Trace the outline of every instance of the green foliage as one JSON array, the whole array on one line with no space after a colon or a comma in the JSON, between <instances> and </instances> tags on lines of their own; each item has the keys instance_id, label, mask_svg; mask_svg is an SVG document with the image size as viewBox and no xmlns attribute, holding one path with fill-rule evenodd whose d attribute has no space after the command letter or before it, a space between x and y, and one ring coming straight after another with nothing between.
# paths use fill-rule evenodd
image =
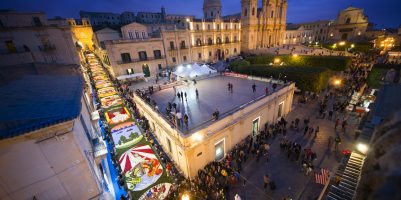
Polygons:
<instances>
[{"instance_id":1,"label":"green foliage","mask_svg":"<svg viewBox=\"0 0 401 200\"><path fill-rule=\"evenodd\" d=\"M256 65L249 66L242 66L232 67L232 70L236 72L255 76L264 77L268 77L272 76L277 79L280 75L282 80L286 75L287 80L295 82L298 88L304 91L310 91L317 92L323 90L326 86L329 79L330 74L330 70L326 68L320 67L309 67L287 66L278 66Z\"/></svg>"},{"instance_id":2,"label":"green foliage","mask_svg":"<svg viewBox=\"0 0 401 200\"><path fill-rule=\"evenodd\" d=\"M230 67L236 67L245 66L249 66L250 64L250 62L246 60L238 60L234 61L230 63Z\"/></svg>"},{"instance_id":3,"label":"green foliage","mask_svg":"<svg viewBox=\"0 0 401 200\"><path fill-rule=\"evenodd\" d=\"M150 77L150 71L149 66L145 64L146 65L142 65L143 72L145 75L145 77Z\"/></svg>"},{"instance_id":4,"label":"green foliage","mask_svg":"<svg viewBox=\"0 0 401 200\"><path fill-rule=\"evenodd\" d=\"M267 65L274 62L274 59L279 58L280 62L284 62L284 64L288 66L307 67L322 67L327 68L333 71L342 71L346 69L351 63L351 59L346 57L334 56L307 56L301 55L303 56L294 57L290 55L281 55L277 56L269 55L265 55L261 56L252 56L245 59L251 63L249 64L256 64L261 65L259 64Z\"/></svg>"},{"instance_id":5,"label":"green foliage","mask_svg":"<svg viewBox=\"0 0 401 200\"><path fill-rule=\"evenodd\" d=\"M387 71L386 69L381 68L377 67L373 67L371 71L368 76L367 81L368 86L372 88L380 88L381 86L381 81Z\"/></svg>"},{"instance_id":6,"label":"green foliage","mask_svg":"<svg viewBox=\"0 0 401 200\"><path fill-rule=\"evenodd\" d=\"M136 132L134 132L129 135L129 140L132 140L139 137L139 134Z\"/></svg>"},{"instance_id":7,"label":"green foliage","mask_svg":"<svg viewBox=\"0 0 401 200\"><path fill-rule=\"evenodd\" d=\"M120 137L120 141L123 143L127 142L127 138L123 135Z\"/></svg>"}]
</instances>

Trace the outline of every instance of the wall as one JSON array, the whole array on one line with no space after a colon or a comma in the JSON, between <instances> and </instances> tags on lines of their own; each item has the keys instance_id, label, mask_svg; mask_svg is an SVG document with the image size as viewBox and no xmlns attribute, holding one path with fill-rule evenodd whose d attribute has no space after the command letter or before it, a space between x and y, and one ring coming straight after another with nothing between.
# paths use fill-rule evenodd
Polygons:
<instances>
[{"instance_id":1,"label":"wall","mask_svg":"<svg viewBox=\"0 0 401 200\"><path fill-rule=\"evenodd\" d=\"M74 124L75 120L59 124L17 137L0 141L0 199L32 199L35 195L37 199L45 200L64 199L89 199L98 195L100 191L92 174L87 161L75 136L83 133L74 132L79 129Z\"/></svg>"},{"instance_id":2,"label":"wall","mask_svg":"<svg viewBox=\"0 0 401 200\"><path fill-rule=\"evenodd\" d=\"M106 42L106 48L108 55L109 60L115 75L118 76L127 74L127 69L132 69L136 73L143 73L142 65L148 65L150 70L150 76L156 76L159 70L158 67L159 63L165 69L166 65L163 43L161 39L145 39L147 40L139 41L130 40L120 41ZM121 53L129 53L131 58L131 62L127 63L122 63ZM138 52L141 51L146 51L148 59L149 60L141 61L140 62ZM154 55L154 50L160 50L161 54L161 59L156 59Z\"/></svg>"},{"instance_id":3,"label":"wall","mask_svg":"<svg viewBox=\"0 0 401 200\"><path fill-rule=\"evenodd\" d=\"M236 144L251 134L253 120L260 117L259 126L261 130L266 122L270 123L278 121L278 105L284 101L283 112L284 116L291 111L292 102L295 86L292 84L258 101L251 104L229 116L225 117L214 123L192 134L184 135L173 128L164 120L160 114L155 112L137 96L133 96L139 110L149 121L150 126L155 128L155 134L165 151L187 177L193 178L197 173L198 170L203 168L208 163L215 160L215 145L218 141L225 140L225 154ZM171 140L172 152L168 148L168 144L167 139ZM204 138L199 141L198 137Z\"/></svg>"}]
</instances>

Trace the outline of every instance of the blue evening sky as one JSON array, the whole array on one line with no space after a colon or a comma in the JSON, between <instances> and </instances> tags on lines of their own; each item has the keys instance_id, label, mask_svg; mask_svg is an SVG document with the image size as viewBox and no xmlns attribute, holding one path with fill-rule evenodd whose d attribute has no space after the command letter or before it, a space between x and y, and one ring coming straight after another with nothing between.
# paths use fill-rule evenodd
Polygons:
<instances>
[{"instance_id":1,"label":"blue evening sky","mask_svg":"<svg viewBox=\"0 0 401 200\"><path fill-rule=\"evenodd\" d=\"M91 11L118 12L127 11L147 11L158 12L161 6L165 6L168 14L191 14L201 18L203 0L67 0L1 0L0 9L14 9L20 11L43 11L47 13L49 17L59 16L67 18L71 17L78 18L80 10ZM308 0L288 0L289 2L287 18L287 22L293 22L293 23L327 19L334 19L339 11L351 5L355 7L364 8L366 13L369 17L369 21L376 23L378 28L391 27L396 28L401 25L401 0ZM231 14L240 12L240 0L222 0L223 8L223 15Z\"/></svg>"}]
</instances>

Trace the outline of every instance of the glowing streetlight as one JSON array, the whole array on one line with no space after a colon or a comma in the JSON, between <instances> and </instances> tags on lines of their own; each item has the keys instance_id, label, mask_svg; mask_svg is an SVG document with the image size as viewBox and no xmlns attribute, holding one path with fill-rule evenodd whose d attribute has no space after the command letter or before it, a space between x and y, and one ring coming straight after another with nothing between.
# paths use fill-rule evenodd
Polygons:
<instances>
[{"instance_id":1,"label":"glowing streetlight","mask_svg":"<svg viewBox=\"0 0 401 200\"><path fill-rule=\"evenodd\" d=\"M366 155L366 154L368 150L368 146L366 144L360 143L358 144L357 145L357 150L362 153Z\"/></svg>"},{"instance_id":2,"label":"glowing streetlight","mask_svg":"<svg viewBox=\"0 0 401 200\"><path fill-rule=\"evenodd\" d=\"M274 61L275 64L277 64L281 62L280 58L275 58Z\"/></svg>"},{"instance_id":3,"label":"glowing streetlight","mask_svg":"<svg viewBox=\"0 0 401 200\"><path fill-rule=\"evenodd\" d=\"M338 86L339 85L341 84L341 80L339 79L335 79L334 81L334 85Z\"/></svg>"},{"instance_id":4,"label":"glowing streetlight","mask_svg":"<svg viewBox=\"0 0 401 200\"><path fill-rule=\"evenodd\" d=\"M297 54L293 54L293 57L296 58L300 55Z\"/></svg>"},{"instance_id":5,"label":"glowing streetlight","mask_svg":"<svg viewBox=\"0 0 401 200\"><path fill-rule=\"evenodd\" d=\"M356 46L353 44L351 44L351 48L354 48Z\"/></svg>"},{"instance_id":6,"label":"glowing streetlight","mask_svg":"<svg viewBox=\"0 0 401 200\"><path fill-rule=\"evenodd\" d=\"M341 46L343 46L347 43L344 41L343 41L339 42L340 47Z\"/></svg>"},{"instance_id":7,"label":"glowing streetlight","mask_svg":"<svg viewBox=\"0 0 401 200\"><path fill-rule=\"evenodd\" d=\"M181 198L181 200L190 200L190 196L187 194L183 194Z\"/></svg>"}]
</instances>

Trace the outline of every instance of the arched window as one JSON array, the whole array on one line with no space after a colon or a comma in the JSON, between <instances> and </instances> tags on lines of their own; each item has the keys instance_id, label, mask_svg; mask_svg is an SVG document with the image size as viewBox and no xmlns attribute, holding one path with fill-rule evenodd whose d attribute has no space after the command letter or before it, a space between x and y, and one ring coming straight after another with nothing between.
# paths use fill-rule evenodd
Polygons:
<instances>
[{"instance_id":1,"label":"arched window","mask_svg":"<svg viewBox=\"0 0 401 200\"><path fill-rule=\"evenodd\" d=\"M351 19L349 17L347 18L345 23L348 24L349 24Z\"/></svg>"},{"instance_id":2,"label":"arched window","mask_svg":"<svg viewBox=\"0 0 401 200\"><path fill-rule=\"evenodd\" d=\"M229 37L226 37L225 39L225 43L229 43L230 41L229 42Z\"/></svg>"},{"instance_id":3,"label":"arched window","mask_svg":"<svg viewBox=\"0 0 401 200\"><path fill-rule=\"evenodd\" d=\"M237 53L237 49L235 47L234 49L234 53Z\"/></svg>"},{"instance_id":4,"label":"arched window","mask_svg":"<svg viewBox=\"0 0 401 200\"><path fill-rule=\"evenodd\" d=\"M217 39L217 44L221 44L221 38L219 36Z\"/></svg>"},{"instance_id":5,"label":"arched window","mask_svg":"<svg viewBox=\"0 0 401 200\"><path fill-rule=\"evenodd\" d=\"M237 36L234 36L234 42L237 42Z\"/></svg>"},{"instance_id":6,"label":"arched window","mask_svg":"<svg viewBox=\"0 0 401 200\"><path fill-rule=\"evenodd\" d=\"M255 8L253 6L252 11L252 16L256 15L255 14Z\"/></svg>"},{"instance_id":7,"label":"arched window","mask_svg":"<svg viewBox=\"0 0 401 200\"><path fill-rule=\"evenodd\" d=\"M196 45L199 46L203 45L202 44L201 38L200 40L199 37L196 41Z\"/></svg>"},{"instance_id":8,"label":"arched window","mask_svg":"<svg viewBox=\"0 0 401 200\"><path fill-rule=\"evenodd\" d=\"M271 11L271 18L275 17L274 16L274 11Z\"/></svg>"},{"instance_id":9,"label":"arched window","mask_svg":"<svg viewBox=\"0 0 401 200\"><path fill-rule=\"evenodd\" d=\"M248 16L247 15L247 9L245 7L244 12L244 17Z\"/></svg>"},{"instance_id":10,"label":"arched window","mask_svg":"<svg viewBox=\"0 0 401 200\"><path fill-rule=\"evenodd\" d=\"M208 38L208 45L213 45L213 41L212 38Z\"/></svg>"}]
</instances>

